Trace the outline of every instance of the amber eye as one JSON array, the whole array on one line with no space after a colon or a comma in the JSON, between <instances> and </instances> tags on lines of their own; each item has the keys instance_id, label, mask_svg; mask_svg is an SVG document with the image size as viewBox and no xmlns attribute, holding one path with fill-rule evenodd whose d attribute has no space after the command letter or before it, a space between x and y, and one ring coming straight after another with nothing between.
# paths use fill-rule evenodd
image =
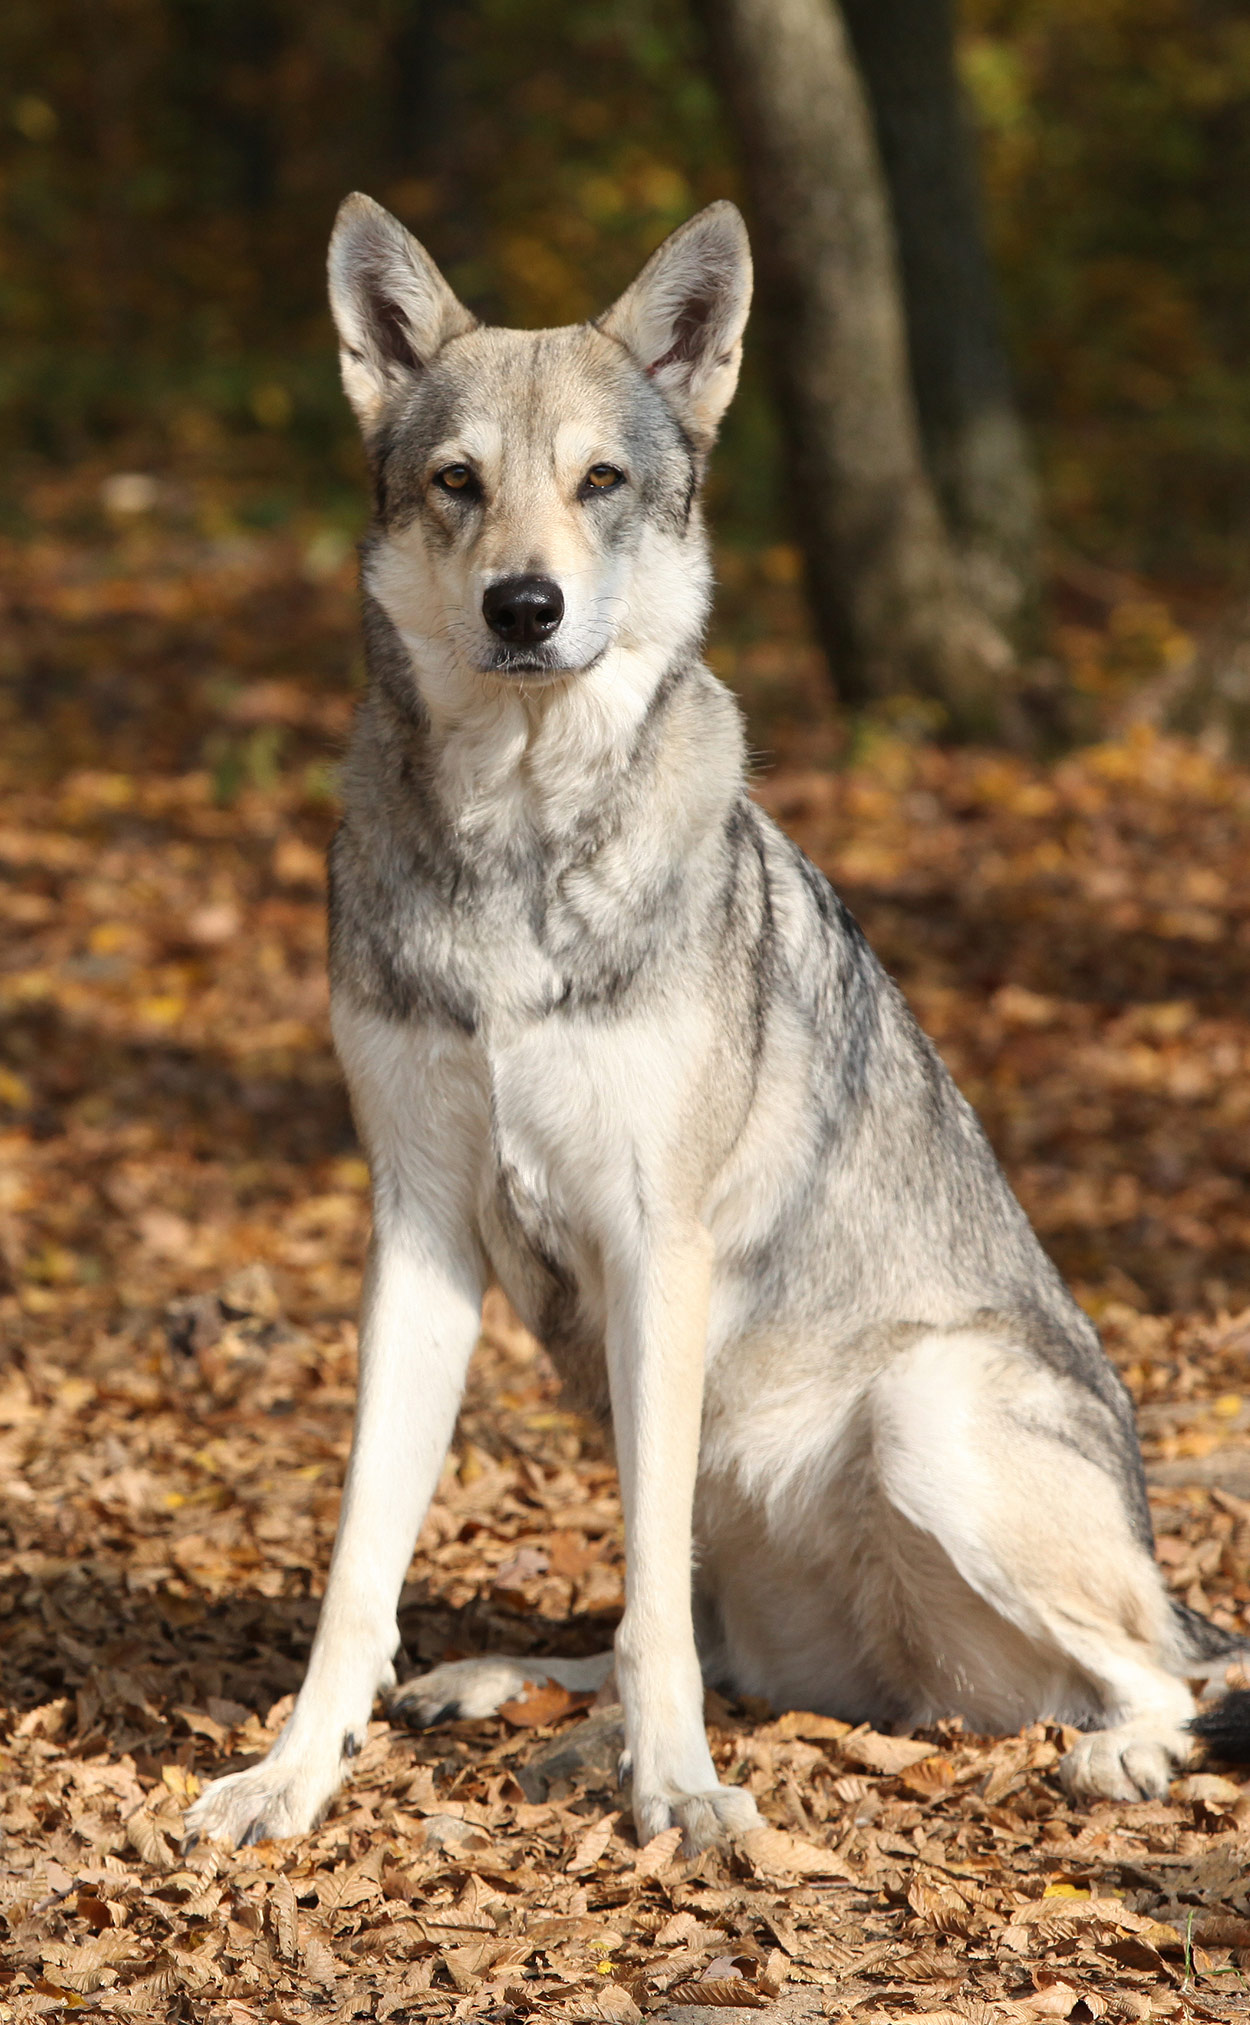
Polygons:
<instances>
[{"instance_id":1,"label":"amber eye","mask_svg":"<svg viewBox=\"0 0 1250 2025\"><path fill-rule=\"evenodd\" d=\"M435 483L445 490L461 494L476 490L476 481L471 470L463 464L453 464L436 473Z\"/></svg>"},{"instance_id":2,"label":"amber eye","mask_svg":"<svg viewBox=\"0 0 1250 2025\"><path fill-rule=\"evenodd\" d=\"M618 468L606 463L600 463L590 468L585 481L586 487L596 491L605 491L614 489L624 483L624 475Z\"/></svg>"}]
</instances>

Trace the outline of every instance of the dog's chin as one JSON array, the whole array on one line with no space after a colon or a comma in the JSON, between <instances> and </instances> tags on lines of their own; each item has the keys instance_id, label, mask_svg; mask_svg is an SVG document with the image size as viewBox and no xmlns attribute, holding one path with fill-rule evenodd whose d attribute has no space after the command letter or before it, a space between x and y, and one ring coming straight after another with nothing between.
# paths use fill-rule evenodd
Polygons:
<instances>
[{"instance_id":1,"label":"dog's chin","mask_svg":"<svg viewBox=\"0 0 1250 2025\"><path fill-rule=\"evenodd\" d=\"M528 689L543 688L576 679L587 674L601 663L608 651L606 643L587 659L565 660L553 652L510 653L505 650L491 657L479 666L479 672L511 685Z\"/></svg>"}]
</instances>

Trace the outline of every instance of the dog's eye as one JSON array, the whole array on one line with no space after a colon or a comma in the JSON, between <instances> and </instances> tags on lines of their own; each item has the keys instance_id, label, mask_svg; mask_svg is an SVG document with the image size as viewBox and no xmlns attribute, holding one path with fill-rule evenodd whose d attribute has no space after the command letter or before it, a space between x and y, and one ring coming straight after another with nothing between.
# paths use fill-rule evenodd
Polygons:
<instances>
[{"instance_id":1,"label":"dog's eye","mask_svg":"<svg viewBox=\"0 0 1250 2025\"><path fill-rule=\"evenodd\" d=\"M443 489L458 494L473 494L477 489L477 483L471 470L463 464L453 464L441 470L436 474L434 482Z\"/></svg>"},{"instance_id":2,"label":"dog's eye","mask_svg":"<svg viewBox=\"0 0 1250 2025\"><path fill-rule=\"evenodd\" d=\"M624 483L624 475L618 468L606 463L600 463L590 468L585 480L585 488L596 491L605 491L615 489Z\"/></svg>"}]
</instances>

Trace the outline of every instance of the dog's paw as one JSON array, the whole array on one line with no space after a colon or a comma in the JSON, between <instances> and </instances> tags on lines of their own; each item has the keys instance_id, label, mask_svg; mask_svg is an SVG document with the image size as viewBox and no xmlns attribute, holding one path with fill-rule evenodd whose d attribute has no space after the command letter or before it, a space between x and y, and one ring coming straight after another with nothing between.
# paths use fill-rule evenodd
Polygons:
<instances>
[{"instance_id":1,"label":"dog's paw","mask_svg":"<svg viewBox=\"0 0 1250 2025\"><path fill-rule=\"evenodd\" d=\"M683 1829L682 1854L691 1855L715 1842L735 1839L763 1825L754 1798L743 1788L720 1785L705 1791L674 1796L635 1795L633 1808L636 1831L642 1846L669 1827L679 1826Z\"/></svg>"},{"instance_id":2,"label":"dog's paw","mask_svg":"<svg viewBox=\"0 0 1250 2025\"><path fill-rule=\"evenodd\" d=\"M303 1836L319 1823L340 1781L337 1774L317 1774L305 1768L270 1758L248 1769L213 1781L187 1811L184 1823L184 1850L204 1835L240 1847L266 1840Z\"/></svg>"},{"instance_id":3,"label":"dog's paw","mask_svg":"<svg viewBox=\"0 0 1250 2025\"><path fill-rule=\"evenodd\" d=\"M1188 1758L1192 1744L1181 1732L1139 1730L1127 1726L1084 1734L1062 1760L1059 1769L1062 1784L1071 1798L1082 1801L1097 1799L1128 1801L1165 1797L1177 1763Z\"/></svg>"},{"instance_id":4,"label":"dog's paw","mask_svg":"<svg viewBox=\"0 0 1250 2025\"><path fill-rule=\"evenodd\" d=\"M445 1663L390 1690L385 1699L388 1716L421 1729L457 1719L479 1720L495 1716L503 1703L525 1698L528 1689L551 1679L539 1662L528 1663L509 1658L485 1657Z\"/></svg>"}]
</instances>

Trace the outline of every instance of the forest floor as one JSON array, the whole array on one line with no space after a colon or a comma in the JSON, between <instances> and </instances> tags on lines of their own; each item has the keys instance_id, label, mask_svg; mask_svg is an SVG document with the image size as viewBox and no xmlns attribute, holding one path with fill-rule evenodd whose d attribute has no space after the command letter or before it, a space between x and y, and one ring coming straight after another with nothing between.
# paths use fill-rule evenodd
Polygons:
<instances>
[{"instance_id":1,"label":"forest floor","mask_svg":"<svg viewBox=\"0 0 1250 2025\"><path fill-rule=\"evenodd\" d=\"M737 1848L682 1861L670 1834L639 1850L597 1739L606 1722L558 1696L421 1735L374 1722L349 1787L309 1839L179 1854L180 1811L203 1780L265 1748L301 1676L329 1556L348 1435L368 1181L328 1043L322 860L356 657L351 560L330 537L203 537L156 516L112 534L50 512L43 528L0 547L5 708L0 735L0 1240L3 1748L0 1758L0 2020L79 2010L222 2025L264 2019L746 2017L954 2021L1233 2018L1250 2008L1250 1786L1216 1767L1178 1777L1166 1802L1071 1808L1058 1787L1059 1728L991 1740L947 1724L911 1740L709 1697L710 1736L721 1773L756 1792L769 1827ZM1250 1624L1250 775L1145 732L1092 744L1053 766L873 733L841 755L807 695L801 648L734 649L746 693L793 697L756 736L778 755L758 794L835 879L981 1114L1041 1235L1097 1320L1140 1409L1160 1556L1175 1593L1228 1626ZM453 1453L411 1567L400 1618L411 1665L484 1649L599 1650L622 1603L616 1482L598 1434L562 1409L543 1353L492 1297Z\"/></svg>"}]
</instances>

